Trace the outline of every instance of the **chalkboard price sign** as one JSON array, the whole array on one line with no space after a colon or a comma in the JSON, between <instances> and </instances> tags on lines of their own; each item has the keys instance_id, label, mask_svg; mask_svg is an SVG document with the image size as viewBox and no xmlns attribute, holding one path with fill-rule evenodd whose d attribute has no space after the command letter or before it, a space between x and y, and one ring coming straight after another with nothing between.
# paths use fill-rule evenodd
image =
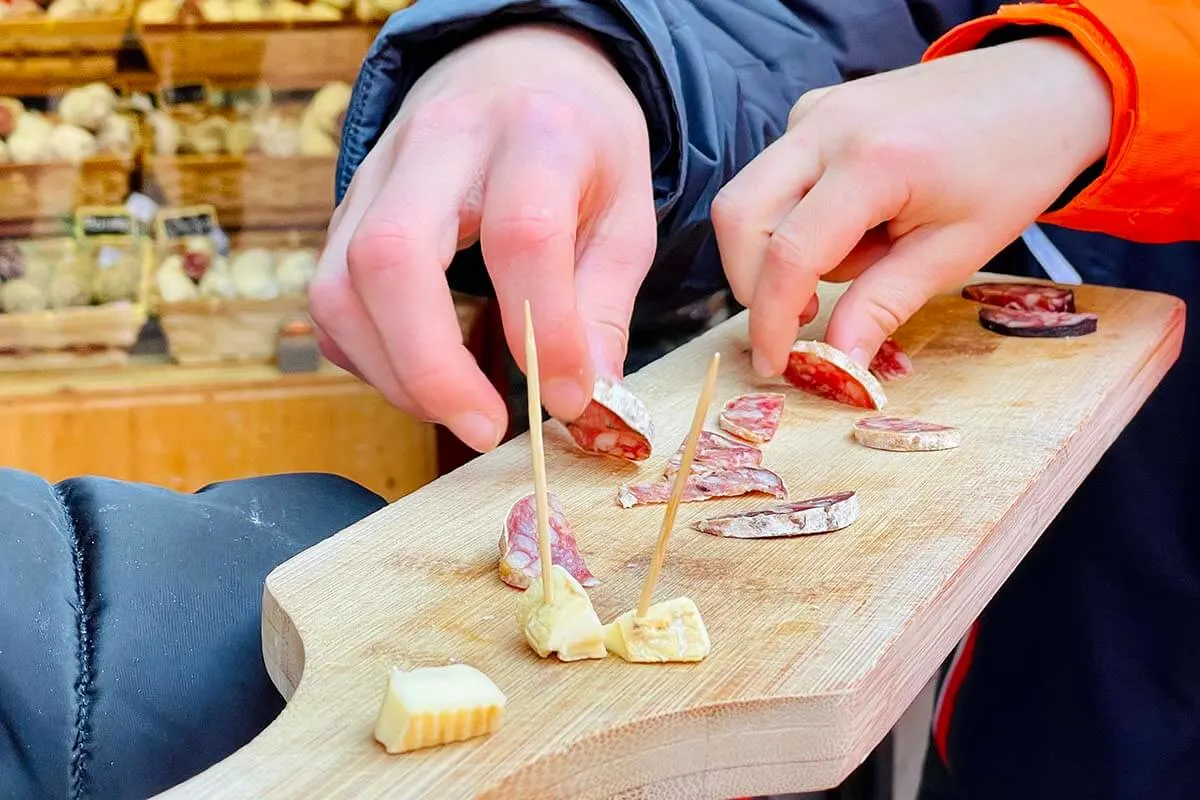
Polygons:
<instances>
[{"instance_id":1,"label":"chalkboard price sign","mask_svg":"<svg viewBox=\"0 0 1200 800\"><path fill-rule=\"evenodd\" d=\"M180 86L166 87L161 90L162 103L167 106L189 104L199 104L207 102L207 87L202 84L189 84Z\"/></svg>"},{"instance_id":2,"label":"chalkboard price sign","mask_svg":"<svg viewBox=\"0 0 1200 800\"><path fill-rule=\"evenodd\" d=\"M210 205L183 208L163 209L158 214L158 237L164 241L194 236L211 236L218 228L215 208Z\"/></svg>"},{"instance_id":3,"label":"chalkboard price sign","mask_svg":"<svg viewBox=\"0 0 1200 800\"><path fill-rule=\"evenodd\" d=\"M136 224L131 214L123 206L114 207L87 207L78 209L76 213L76 233L80 238L123 236L133 236L136 232Z\"/></svg>"}]
</instances>

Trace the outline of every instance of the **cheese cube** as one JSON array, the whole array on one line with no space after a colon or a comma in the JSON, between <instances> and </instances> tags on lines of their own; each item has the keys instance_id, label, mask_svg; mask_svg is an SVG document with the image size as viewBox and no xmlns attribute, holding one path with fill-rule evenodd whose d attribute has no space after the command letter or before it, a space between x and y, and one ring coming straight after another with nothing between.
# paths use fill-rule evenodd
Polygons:
<instances>
[{"instance_id":1,"label":"cheese cube","mask_svg":"<svg viewBox=\"0 0 1200 800\"><path fill-rule=\"evenodd\" d=\"M466 664L451 664L447 666L419 668L407 671L396 668L391 671L374 730L375 737L389 753L400 753L463 740L491 733L499 727L507 698L488 677L478 670Z\"/></svg>"},{"instance_id":2,"label":"cheese cube","mask_svg":"<svg viewBox=\"0 0 1200 800\"><path fill-rule=\"evenodd\" d=\"M606 657L603 627L585 590L567 570L557 564L552 566L551 575L553 590L552 603L545 604L541 577L532 582L519 599L517 610L517 622L528 643L543 658L555 652L562 662Z\"/></svg>"},{"instance_id":3,"label":"cheese cube","mask_svg":"<svg viewBox=\"0 0 1200 800\"><path fill-rule=\"evenodd\" d=\"M686 596L650 605L645 618L635 619L636 609L625 613L605 627L605 644L607 649L627 661L646 663L677 662L691 662L703 660L710 652L711 644L708 634L695 603Z\"/></svg>"}]
</instances>

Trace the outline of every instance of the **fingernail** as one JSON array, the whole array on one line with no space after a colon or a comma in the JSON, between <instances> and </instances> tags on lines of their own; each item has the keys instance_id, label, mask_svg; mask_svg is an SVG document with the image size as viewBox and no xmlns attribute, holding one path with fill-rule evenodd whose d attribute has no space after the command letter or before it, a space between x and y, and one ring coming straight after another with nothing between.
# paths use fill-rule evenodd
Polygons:
<instances>
[{"instance_id":1,"label":"fingernail","mask_svg":"<svg viewBox=\"0 0 1200 800\"><path fill-rule=\"evenodd\" d=\"M477 412L469 412L451 420L448 425L455 435L467 445L480 452L486 452L497 447L503 433L498 424L484 414Z\"/></svg>"},{"instance_id":2,"label":"fingernail","mask_svg":"<svg viewBox=\"0 0 1200 800\"><path fill-rule=\"evenodd\" d=\"M851 360L863 367L868 367L869 365L870 357L866 349L860 346L854 346L848 354Z\"/></svg>"},{"instance_id":3,"label":"fingernail","mask_svg":"<svg viewBox=\"0 0 1200 800\"><path fill-rule=\"evenodd\" d=\"M570 409L576 414L581 413L585 406L588 399L579 383L573 380L560 378L548 381L543 390L543 405L548 408L552 407L556 409Z\"/></svg>"},{"instance_id":4,"label":"fingernail","mask_svg":"<svg viewBox=\"0 0 1200 800\"><path fill-rule=\"evenodd\" d=\"M771 376L771 372L767 358L759 350L755 349L752 353L752 366L756 374L760 377L766 378Z\"/></svg>"}]
</instances>

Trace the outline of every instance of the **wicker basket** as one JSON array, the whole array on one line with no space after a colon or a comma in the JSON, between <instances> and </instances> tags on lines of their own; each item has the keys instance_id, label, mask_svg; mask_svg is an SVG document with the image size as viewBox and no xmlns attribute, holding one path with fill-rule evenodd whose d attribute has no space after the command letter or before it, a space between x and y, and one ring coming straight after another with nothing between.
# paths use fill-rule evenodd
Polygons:
<instances>
[{"instance_id":1,"label":"wicker basket","mask_svg":"<svg viewBox=\"0 0 1200 800\"><path fill-rule=\"evenodd\" d=\"M305 295L282 297L271 301L209 299L159 305L158 310L161 326L167 340L169 353L176 362L185 365L226 363L269 363L275 358L278 333L283 324L291 318L307 316L307 299Z\"/></svg>"},{"instance_id":2,"label":"wicker basket","mask_svg":"<svg viewBox=\"0 0 1200 800\"><path fill-rule=\"evenodd\" d=\"M327 225L334 209L334 176L337 158L322 156L301 156L289 158L274 158L255 154L242 157L225 155L150 156L146 160L146 181L161 190L165 205L178 206L209 204L215 206L222 224L234 228L275 228L279 227L320 228Z\"/></svg>"},{"instance_id":3,"label":"wicker basket","mask_svg":"<svg viewBox=\"0 0 1200 800\"><path fill-rule=\"evenodd\" d=\"M99 156L87 160L78 166L66 163L0 164L0 235L13 236L25 233L47 233L53 230L61 230L61 220L70 215L76 207L84 205L120 205L130 192L133 161L117 156Z\"/></svg>"},{"instance_id":4,"label":"wicker basket","mask_svg":"<svg viewBox=\"0 0 1200 800\"><path fill-rule=\"evenodd\" d=\"M205 81L222 86L253 85L260 83L292 89L316 89L331 81L353 82L379 29L379 25L340 21L291 23L282 22L139 25L139 35L151 67L162 84L173 85Z\"/></svg>"},{"instance_id":5,"label":"wicker basket","mask_svg":"<svg viewBox=\"0 0 1200 800\"><path fill-rule=\"evenodd\" d=\"M57 369L77 369L86 367L120 365L128 360L130 348L135 344L147 319L147 294L149 283L151 252L149 240L143 239L141 263L142 275L138 297L134 302L123 301L104 304L33 312L0 313L0 372Z\"/></svg>"},{"instance_id":6,"label":"wicker basket","mask_svg":"<svg viewBox=\"0 0 1200 800\"><path fill-rule=\"evenodd\" d=\"M7 56L19 56L55 54L114 53L120 51L126 35L132 31L133 3L124 3L121 11L112 15L102 15L65 19L48 19L43 16L25 19L0 20L0 54Z\"/></svg>"}]
</instances>

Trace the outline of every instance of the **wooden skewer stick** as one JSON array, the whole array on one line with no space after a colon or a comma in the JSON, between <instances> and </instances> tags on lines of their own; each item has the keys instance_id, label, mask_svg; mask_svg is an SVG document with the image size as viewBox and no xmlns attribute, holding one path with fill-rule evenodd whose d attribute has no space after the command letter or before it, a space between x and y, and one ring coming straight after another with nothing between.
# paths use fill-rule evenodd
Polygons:
<instances>
[{"instance_id":1,"label":"wooden skewer stick","mask_svg":"<svg viewBox=\"0 0 1200 800\"><path fill-rule=\"evenodd\" d=\"M526 368L531 451L535 490L536 520L540 567L544 604L551 604L553 597L548 496L542 428L542 413L540 395L540 382L537 355L530 303L527 299L524 304Z\"/></svg>"},{"instance_id":2,"label":"wooden skewer stick","mask_svg":"<svg viewBox=\"0 0 1200 800\"><path fill-rule=\"evenodd\" d=\"M667 506L664 519L646 581L643 588L635 619L644 618L648 611L665 556L668 541L690 470L700 434L710 406L721 355L715 352L696 407L694 416Z\"/></svg>"}]
</instances>

